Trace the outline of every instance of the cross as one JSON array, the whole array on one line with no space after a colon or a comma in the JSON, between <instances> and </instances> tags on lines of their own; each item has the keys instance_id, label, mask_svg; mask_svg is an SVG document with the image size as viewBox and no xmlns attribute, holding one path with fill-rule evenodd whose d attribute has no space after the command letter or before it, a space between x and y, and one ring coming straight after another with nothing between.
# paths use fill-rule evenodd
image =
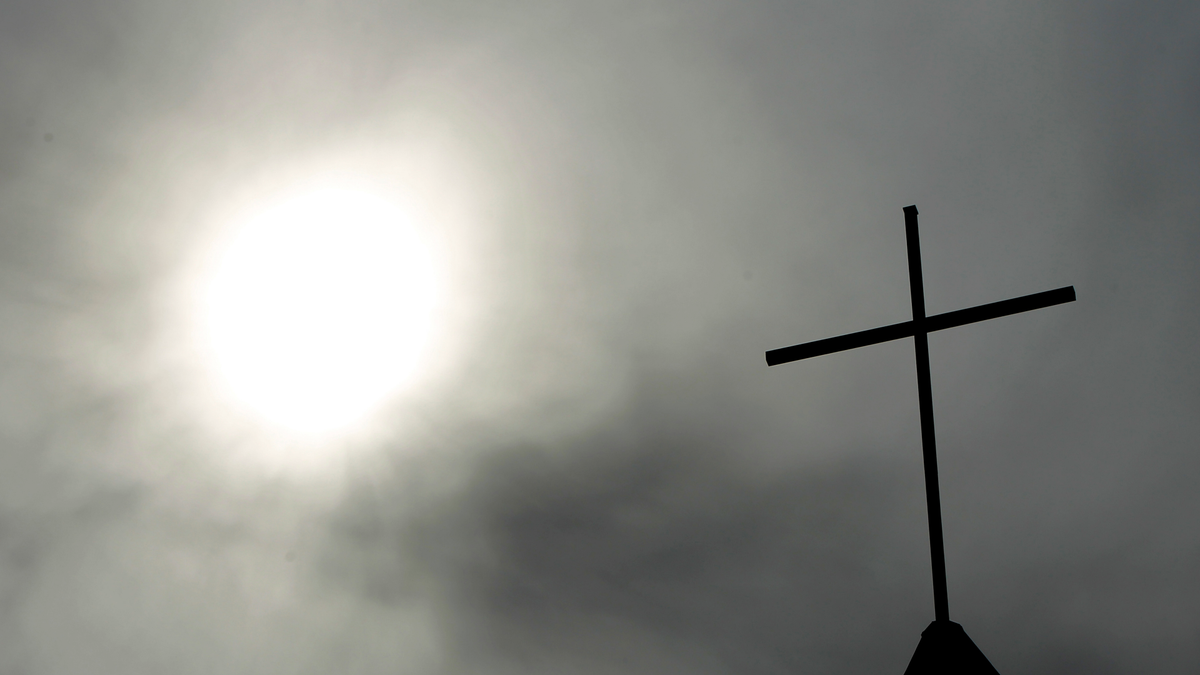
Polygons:
<instances>
[{"instance_id":1,"label":"cross","mask_svg":"<svg viewBox=\"0 0 1200 675\"><path fill-rule=\"evenodd\" d=\"M916 205L904 207L912 313L913 320L766 352L766 363L770 366L912 336L915 344L920 420L930 540L935 614L935 622L926 630L906 674L927 670L943 658L933 654L935 650L955 652L953 661L977 661L974 654L984 661L975 664L980 672L996 672L958 625L949 621L944 551L927 335L931 332L1074 301L1076 292L1071 286L931 316L925 316L925 309Z\"/></svg>"}]
</instances>

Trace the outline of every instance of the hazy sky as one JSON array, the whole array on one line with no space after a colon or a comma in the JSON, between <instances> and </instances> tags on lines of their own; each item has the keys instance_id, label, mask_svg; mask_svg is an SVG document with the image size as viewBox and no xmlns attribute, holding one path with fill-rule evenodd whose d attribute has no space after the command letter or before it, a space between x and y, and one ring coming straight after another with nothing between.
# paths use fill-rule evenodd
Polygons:
<instances>
[{"instance_id":1,"label":"hazy sky","mask_svg":"<svg viewBox=\"0 0 1200 675\"><path fill-rule=\"evenodd\" d=\"M768 369L763 351L909 318L902 206L918 204L930 314L1074 284L1078 302L930 336L951 611L1001 673L1193 673L1200 662L1200 187L1200 8L1194 3L615 1L233 2L6 0L0 7L0 667L3 675L252 673L461 675L901 673L933 613L911 340ZM221 229L267 196L335 176L420 200L451 291L425 373L355 437L302 447L265 432L213 392L188 296Z\"/></svg>"}]
</instances>

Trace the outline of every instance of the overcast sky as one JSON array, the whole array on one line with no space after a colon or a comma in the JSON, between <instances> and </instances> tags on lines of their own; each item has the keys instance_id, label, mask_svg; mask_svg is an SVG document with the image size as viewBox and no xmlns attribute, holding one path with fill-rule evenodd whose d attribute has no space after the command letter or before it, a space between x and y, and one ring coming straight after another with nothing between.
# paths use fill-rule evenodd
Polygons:
<instances>
[{"instance_id":1,"label":"overcast sky","mask_svg":"<svg viewBox=\"0 0 1200 675\"><path fill-rule=\"evenodd\" d=\"M1200 217L1200 7L1188 2L1118 3L578 0L228 2L8 0L0 5L0 666L4 675L253 673L451 675L901 673L933 614L912 344L907 340L767 369L763 351L910 318L902 206L919 206L928 312L937 313L1074 284L1079 301L930 336L951 613L1002 673L1193 673L1200 662ZM421 225L438 244L452 293L425 379L389 403L368 435L300 449L254 429L208 389L185 292L221 227L265 195L336 174L420 197L433 214ZM288 471L289 452L326 456L321 471Z\"/></svg>"}]
</instances>

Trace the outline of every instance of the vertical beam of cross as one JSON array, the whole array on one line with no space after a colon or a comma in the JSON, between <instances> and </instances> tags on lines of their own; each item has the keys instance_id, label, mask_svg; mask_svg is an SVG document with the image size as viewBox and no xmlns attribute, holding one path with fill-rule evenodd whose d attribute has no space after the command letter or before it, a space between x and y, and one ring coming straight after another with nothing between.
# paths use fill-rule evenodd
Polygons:
<instances>
[{"instance_id":1,"label":"vertical beam of cross","mask_svg":"<svg viewBox=\"0 0 1200 675\"><path fill-rule=\"evenodd\" d=\"M912 313L913 332L915 345L920 420L929 529L935 612L935 621L948 621L948 600L934 424L929 356L918 226L916 205L904 207Z\"/></svg>"}]
</instances>

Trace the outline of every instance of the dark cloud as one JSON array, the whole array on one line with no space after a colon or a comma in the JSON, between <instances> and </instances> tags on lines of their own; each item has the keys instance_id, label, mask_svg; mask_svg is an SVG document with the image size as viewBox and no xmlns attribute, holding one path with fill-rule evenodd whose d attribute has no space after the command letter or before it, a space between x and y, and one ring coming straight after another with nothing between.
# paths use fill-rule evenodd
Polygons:
<instances>
[{"instance_id":1,"label":"dark cloud","mask_svg":"<svg viewBox=\"0 0 1200 675\"><path fill-rule=\"evenodd\" d=\"M717 672L750 668L773 673L804 666L811 661L858 663L864 668L911 647L912 637L887 628L872 606L919 604L922 568L919 467L911 461L833 460L797 474L759 475L737 447L737 436L698 421L689 427L670 421L671 395L683 392L659 383L625 414L583 436L552 445L487 449L460 485L431 499L413 499L406 479L384 492L369 492L347 502L331 533L323 582L357 593L364 602L403 605L422 595L436 600L461 670L554 672L566 667L591 668L588 672L678 670ZM725 396L701 396L686 409L718 413ZM906 543L898 533L917 535Z\"/></svg>"}]
</instances>

